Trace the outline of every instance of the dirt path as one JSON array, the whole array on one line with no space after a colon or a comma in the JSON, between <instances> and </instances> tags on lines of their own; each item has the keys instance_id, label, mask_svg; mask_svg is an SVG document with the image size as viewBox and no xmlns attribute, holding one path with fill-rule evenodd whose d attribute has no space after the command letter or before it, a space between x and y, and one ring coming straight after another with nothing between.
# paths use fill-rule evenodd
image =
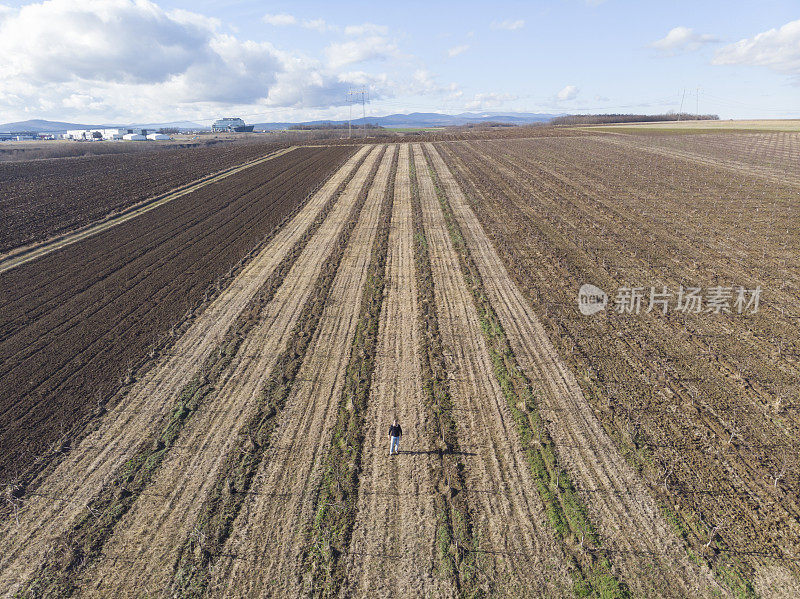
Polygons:
<instances>
[{"instance_id":1,"label":"dirt path","mask_svg":"<svg viewBox=\"0 0 800 599\"><path fill-rule=\"evenodd\" d=\"M52 252L89 237L139 216L164 204L210 184L214 183L254 166L283 155L296 148L292 147L279 150L265 156L202 178L177 189L143 201L118 213L109 215L98 221L82 227L76 230L39 243L18 248L12 249L4 255L0 254L0 273L14 268Z\"/></svg>"},{"instance_id":2,"label":"dirt path","mask_svg":"<svg viewBox=\"0 0 800 599\"><path fill-rule=\"evenodd\" d=\"M318 485L320 461L330 438L347 366L372 248L396 146L390 146L383 159L334 281L314 338L283 410L268 451L252 485L253 489L234 525L234 532L223 554L213 568L210 595L224 597L250 597L267 593L282 596L299 596L302 583L298 569L306 525L311 519L312 494Z\"/></svg>"},{"instance_id":3,"label":"dirt path","mask_svg":"<svg viewBox=\"0 0 800 599\"><path fill-rule=\"evenodd\" d=\"M293 266L273 299L263 312L259 323L242 344L222 384L204 403L182 432L176 443L176 451L170 452L152 484L122 520L105 546L100 561L85 574L82 586L87 594L129 596L156 592L168 586L179 549L193 527L204 498L214 483L217 471L236 438L236 433L249 418L252 406L293 330L302 309L313 288L322 265L332 251L339 233L348 219L359 192L378 155L377 146L360 168L327 218Z\"/></svg>"},{"instance_id":4,"label":"dirt path","mask_svg":"<svg viewBox=\"0 0 800 599\"><path fill-rule=\"evenodd\" d=\"M366 421L365 438L357 517L351 541L351 553L345 570L348 574L344 587L346 595L361 597L454 596L454 589L434 573L436 519L433 496L436 492L432 466L436 448L429 444L425 434L426 422L418 348L420 341L417 320L417 293L414 273L413 236L409 170L409 146L402 145L399 154L387 263L387 293L379 327L379 344ZM395 416L403 426L402 452L399 457L388 458L387 428Z\"/></svg>"},{"instance_id":5,"label":"dirt path","mask_svg":"<svg viewBox=\"0 0 800 599\"><path fill-rule=\"evenodd\" d=\"M612 551L613 564L624 571L624 579L637 596L699 596L721 591L708 570L699 568L690 562L680 541L668 526L642 481L624 460L593 413L574 377L559 357L527 302L506 271L500 257L481 227L453 176L433 146L428 144L435 166L484 282L490 300L502 323L519 363L530 379L541 381L545 404L541 407L561 460L569 470L604 540L604 545Z\"/></svg>"},{"instance_id":6,"label":"dirt path","mask_svg":"<svg viewBox=\"0 0 800 599\"><path fill-rule=\"evenodd\" d=\"M570 594L572 582L566 570L567 561L562 547L547 524L543 507L520 445L516 428L496 379L471 294L462 275L458 258L449 236L444 219L421 148L415 144L414 153L425 230L431 258L439 324L454 373L451 389L455 406L460 448L466 453L463 457L470 503L476 518L475 525L482 537L479 544L482 553L478 563L486 579L491 580L497 594L512 596L562 596Z\"/></svg>"},{"instance_id":7,"label":"dirt path","mask_svg":"<svg viewBox=\"0 0 800 599\"><path fill-rule=\"evenodd\" d=\"M51 541L65 531L84 511L87 504L120 467L136 450L144 437L159 424L168 413L178 393L192 378L225 334L241 311L308 227L339 185L344 180L368 149L364 147L341 168L301 210L243 270L176 343L172 351L145 375L116 406L98 421L97 428L72 450L31 496L27 498L16 516L0 524L0 595L11 594L46 557Z\"/></svg>"}]
</instances>

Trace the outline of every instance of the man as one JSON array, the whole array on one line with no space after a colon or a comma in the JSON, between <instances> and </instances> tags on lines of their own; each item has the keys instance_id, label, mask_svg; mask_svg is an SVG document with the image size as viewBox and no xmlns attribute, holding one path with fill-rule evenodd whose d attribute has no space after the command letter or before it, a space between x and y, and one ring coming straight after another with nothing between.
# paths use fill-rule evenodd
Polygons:
<instances>
[{"instance_id":1,"label":"man","mask_svg":"<svg viewBox=\"0 0 800 599\"><path fill-rule=\"evenodd\" d=\"M393 454L399 454L399 445L400 439L402 435L402 430L396 418L393 423L389 428L390 448L390 456Z\"/></svg>"}]
</instances>

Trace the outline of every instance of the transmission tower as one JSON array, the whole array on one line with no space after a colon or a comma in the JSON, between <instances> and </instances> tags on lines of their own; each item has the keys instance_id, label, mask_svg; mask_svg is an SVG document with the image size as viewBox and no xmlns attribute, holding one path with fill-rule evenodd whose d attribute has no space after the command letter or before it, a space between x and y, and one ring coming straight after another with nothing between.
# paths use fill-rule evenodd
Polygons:
<instances>
[{"instance_id":1,"label":"transmission tower","mask_svg":"<svg viewBox=\"0 0 800 599\"><path fill-rule=\"evenodd\" d=\"M367 93L368 95L367 88L363 87L359 89L352 89L348 92L348 96L350 104L350 118L348 130L348 139L351 135L352 111L352 103L360 100L362 107L362 121L363 137L366 138L366 126L365 117L366 119L365 105L367 101Z\"/></svg>"}]
</instances>

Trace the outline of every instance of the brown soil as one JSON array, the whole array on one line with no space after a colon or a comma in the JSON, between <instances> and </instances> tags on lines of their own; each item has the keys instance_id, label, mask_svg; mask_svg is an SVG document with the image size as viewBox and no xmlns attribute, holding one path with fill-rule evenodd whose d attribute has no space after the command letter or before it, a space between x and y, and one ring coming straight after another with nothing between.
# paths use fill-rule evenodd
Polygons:
<instances>
[{"instance_id":1,"label":"brown soil","mask_svg":"<svg viewBox=\"0 0 800 599\"><path fill-rule=\"evenodd\" d=\"M264 593L294 596L299 594L302 583L298 571L307 526L311 516L311 494L317 487L322 455L329 441L341 391L367 270L395 147L391 146L384 157L342 260L316 333L282 413L269 449L253 484L254 492L247 499L235 523L233 536L214 567L209 591L215 595L248 597ZM366 183L357 177L352 182L355 191Z\"/></svg>"},{"instance_id":2,"label":"brown soil","mask_svg":"<svg viewBox=\"0 0 800 599\"><path fill-rule=\"evenodd\" d=\"M450 240L440 205L420 147L416 144L413 148L424 222L432 264L439 322L446 351L450 357L453 377L451 387L466 475L467 491L480 537L478 551L484 553L478 562L482 575L500 595L540 596L545 588L553 596L569 594L572 582L566 568L568 561L552 529L548 528L543 507L521 448L513 420L493 372L493 368L470 292L462 276L458 258Z\"/></svg>"},{"instance_id":3,"label":"brown soil","mask_svg":"<svg viewBox=\"0 0 800 599\"><path fill-rule=\"evenodd\" d=\"M9 592L24 581L46 557L49 544L68 528L85 509L86 505L125 461L136 451L142 439L162 422L180 391L195 375L208 356L217 346L238 315L292 246L299 239L343 179L354 166L363 150L349 161L309 202L194 323L184 336L179 339L170 354L163 357L125 396L121 402L102 417L95 431L88 435L39 486L36 493L26 499L14 517L3 522L0 529L0 593Z\"/></svg>"},{"instance_id":4,"label":"brown soil","mask_svg":"<svg viewBox=\"0 0 800 599\"><path fill-rule=\"evenodd\" d=\"M433 496L437 492L432 471L436 450L424 433L428 423L422 399L422 384L418 351L420 336L417 320L417 295L414 267L408 145L402 145L399 154L387 265L387 293L379 327L379 344L368 407L356 522L350 546L351 550L345 570L347 577L344 587L346 594L354 596L454 596L454 591L449 582L438 577L434 571L436 519ZM404 431L400 456L388 457L388 427L394 418L398 419Z\"/></svg>"}]
</instances>

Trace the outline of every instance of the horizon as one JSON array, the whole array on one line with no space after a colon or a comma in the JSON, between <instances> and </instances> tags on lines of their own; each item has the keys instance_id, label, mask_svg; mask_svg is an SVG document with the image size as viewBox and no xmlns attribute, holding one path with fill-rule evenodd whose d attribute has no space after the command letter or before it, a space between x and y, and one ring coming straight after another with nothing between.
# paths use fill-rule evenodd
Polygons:
<instances>
[{"instance_id":1,"label":"horizon","mask_svg":"<svg viewBox=\"0 0 800 599\"><path fill-rule=\"evenodd\" d=\"M612 113L658 114L670 111L719 115L721 119L800 118L800 21L791 2L770 0L759 4L710 2L697 6L683 1L665 6L648 2L644 17L632 29L629 18L642 4L612 0L556 0L532 3L499 2L488 13L480 3L383 5L366 12L364 3L352 2L334 7L318 2L295 3L215 2L208 0L88 0L78 5L67 0L0 3L0 48L8 59L0 68L0 121L7 123L36 119L80 123L170 123L189 121L205 126L223 114L236 114L250 123L344 120L361 117L361 106L352 106L353 90L365 88L369 96L367 117L415 113L515 112L557 114Z\"/></svg>"}]
</instances>

